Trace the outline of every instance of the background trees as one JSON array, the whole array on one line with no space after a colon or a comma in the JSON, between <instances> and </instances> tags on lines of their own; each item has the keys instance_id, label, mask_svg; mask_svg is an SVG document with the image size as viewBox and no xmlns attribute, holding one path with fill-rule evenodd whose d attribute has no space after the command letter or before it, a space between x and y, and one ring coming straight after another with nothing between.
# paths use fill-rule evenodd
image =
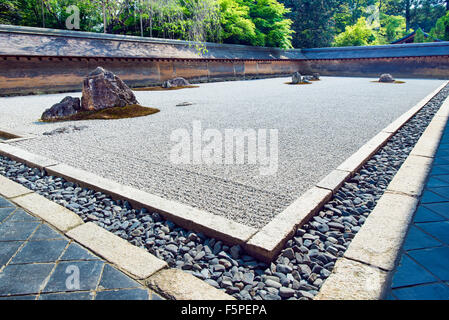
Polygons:
<instances>
[{"instance_id":1,"label":"background trees","mask_svg":"<svg viewBox=\"0 0 449 320\"><path fill-rule=\"evenodd\" d=\"M348 45L369 45L390 43L412 31L421 29L416 41L432 41L436 38L449 41L449 18L446 13L449 9L449 0L0 0L0 23L40 27L66 29L66 20L73 12L69 10L73 4L79 8L80 19L79 30L151 37L191 40L198 42L206 41L287 48L296 47L300 48ZM429 33L430 37L422 36L421 31Z\"/></svg>"}]
</instances>

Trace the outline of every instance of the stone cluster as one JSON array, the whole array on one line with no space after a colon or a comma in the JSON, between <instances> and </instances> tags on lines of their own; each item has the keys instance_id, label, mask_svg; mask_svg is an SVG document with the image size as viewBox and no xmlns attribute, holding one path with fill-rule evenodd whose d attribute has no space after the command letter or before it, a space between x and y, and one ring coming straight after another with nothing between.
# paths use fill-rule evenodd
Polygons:
<instances>
[{"instance_id":1,"label":"stone cluster","mask_svg":"<svg viewBox=\"0 0 449 320\"><path fill-rule=\"evenodd\" d=\"M379 82L386 83L394 83L395 81L394 77L390 74L382 74L379 79Z\"/></svg>"},{"instance_id":2,"label":"stone cluster","mask_svg":"<svg viewBox=\"0 0 449 320\"><path fill-rule=\"evenodd\" d=\"M164 82L162 85L163 88L167 88L178 87L182 87L189 86L190 84L187 80L181 77L177 77L177 78L172 79L164 81Z\"/></svg>"},{"instance_id":3,"label":"stone cluster","mask_svg":"<svg viewBox=\"0 0 449 320\"><path fill-rule=\"evenodd\" d=\"M98 67L93 71L83 80L82 99L66 96L61 102L54 105L42 114L41 119L45 121L62 119L82 111L86 111L101 110L107 108L120 107L124 107L128 105L139 104L133 92L121 79L111 72L106 70L101 67Z\"/></svg>"},{"instance_id":4,"label":"stone cluster","mask_svg":"<svg viewBox=\"0 0 449 320\"><path fill-rule=\"evenodd\" d=\"M91 221L166 261L170 266L184 270L237 298L243 300L313 299L323 283L330 275L337 259L342 256L354 237L360 229L393 178L449 93L448 85L389 140L359 171L351 180L344 184L318 214L300 229L296 230L295 235L287 242L280 255L269 266L245 253L240 246L230 246L202 234L186 230L163 218L159 214L150 212L145 209L134 208L126 201L114 200L108 195L78 186L61 178L49 176L44 172L0 156L0 174L5 176L72 210L82 217L84 221Z\"/></svg>"},{"instance_id":5,"label":"stone cluster","mask_svg":"<svg viewBox=\"0 0 449 320\"><path fill-rule=\"evenodd\" d=\"M292 76L292 84L302 84L300 83L306 84L311 82L309 81L319 81L320 79L320 74L318 73L314 73L310 76L311 75L302 76L299 72L295 72Z\"/></svg>"}]
</instances>

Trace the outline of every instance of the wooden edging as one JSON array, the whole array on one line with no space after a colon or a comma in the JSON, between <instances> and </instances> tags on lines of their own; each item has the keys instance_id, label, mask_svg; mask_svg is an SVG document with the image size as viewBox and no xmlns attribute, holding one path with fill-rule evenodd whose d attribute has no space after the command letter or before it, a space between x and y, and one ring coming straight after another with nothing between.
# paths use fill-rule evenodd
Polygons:
<instances>
[{"instance_id":1,"label":"wooden edging","mask_svg":"<svg viewBox=\"0 0 449 320\"><path fill-rule=\"evenodd\" d=\"M167 263L151 254L147 251L131 244L127 241L100 227L91 222L86 223L75 213L38 194L27 188L0 175L0 195L25 210L32 215L46 222L79 244L87 248L137 281L149 287L168 299L185 300L209 300L213 299L220 300L235 300L234 298L187 273L176 269L169 269Z\"/></svg>"},{"instance_id":2,"label":"wooden edging","mask_svg":"<svg viewBox=\"0 0 449 320\"><path fill-rule=\"evenodd\" d=\"M395 176L360 230L356 235L342 258L338 260L331 275L324 283L319 293L315 299L320 300L375 300L384 298L391 282L391 278L400 258L401 249L426 182L427 177L431 169L435 155L449 117L449 98L447 98Z\"/></svg>"},{"instance_id":3,"label":"wooden edging","mask_svg":"<svg viewBox=\"0 0 449 320\"><path fill-rule=\"evenodd\" d=\"M353 174L383 146L392 135L396 132L449 82L445 81L442 85L380 132L315 186L310 189L301 196L263 228L259 230L255 229L214 214L156 196L131 187L126 186L85 171L28 152L18 148L4 143L0 143L0 154L17 161L23 162L32 167L43 169L50 175L59 176L83 186L106 193L117 199L123 199L138 207L143 207L159 213L166 218L186 229L204 233L205 235L219 239L231 245L238 244L244 247L248 254L252 255L266 262L271 262L279 253L287 240L292 236L296 229L307 223L310 218L317 213L343 183L351 178ZM428 151L417 148L416 152L424 153Z\"/></svg>"}]
</instances>

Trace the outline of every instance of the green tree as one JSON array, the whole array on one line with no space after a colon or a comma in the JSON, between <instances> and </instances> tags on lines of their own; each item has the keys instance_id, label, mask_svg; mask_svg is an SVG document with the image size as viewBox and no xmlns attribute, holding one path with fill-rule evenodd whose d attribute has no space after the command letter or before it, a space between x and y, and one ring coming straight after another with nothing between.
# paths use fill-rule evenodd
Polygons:
<instances>
[{"instance_id":1,"label":"green tree","mask_svg":"<svg viewBox=\"0 0 449 320\"><path fill-rule=\"evenodd\" d=\"M336 36L334 41L333 46L339 47L348 46L363 46L377 44L377 41L375 33L367 24L366 18L362 17L358 19L356 24L352 26L347 26L344 32Z\"/></svg>"},{"instance_id":2,"label":"green tree","mask_svg":"<svg viewBox=\"0 0 449 320\"><path fill-rule=\"evenodd\" d=\"M248 6L238 3L234 0L220 0L220 6L222 33L222 38L225 42L239 44L253 44L256 39L256 26L249 16L250 8Z\"/></svg>"},{"instance_id":3,"label":"green tree","mask_svg":"<svg viewBox=\"0 0 449 320\"><path fill-rule=\"evenodd\" d=\"M17 1L13 0L7 0L0 2L0 24L16 24L20 21L21 17Z\"/></svg>"},{"instance_id":4,"label":"green tree","mask_svg":"<svg viewBox=\"0 0 449 320\"><path fill-rule=\"evenodd\" d=\"M290 17L293 21L293 25L292 27L294 31L292 42L294 47L299 48L326 47L331 45L335 34L333 17L335 13L335 8L339 5L340 1L336 0L297 0L284 2L291 11Z\"/></svg>"},{"instance_id":5,"label":"green tree","mask_svg":"<svg viewBox=\"0 0 449 320\"><path fill-rule=\"evenodd\" d=\"M431 29L430 35L435 39L443 40L445 41L449 41L449 11L448 11L445 16L444 16L437 20L435 27Z\"/></svg>"},{"instance_id":6,"label":"green tree","mask_svg":"<svg viewBox=\"0 0 449 320\"><path fill-rule=\"evenodd\" d=\"M406 24L405 17L401 16L398 16L381 14L380 22L381 26L379 33L379 37L383 38L381 41L379 38L379 43L383 44L387 44L401 38L406 35Z\"/></svg>"}]
</instances>

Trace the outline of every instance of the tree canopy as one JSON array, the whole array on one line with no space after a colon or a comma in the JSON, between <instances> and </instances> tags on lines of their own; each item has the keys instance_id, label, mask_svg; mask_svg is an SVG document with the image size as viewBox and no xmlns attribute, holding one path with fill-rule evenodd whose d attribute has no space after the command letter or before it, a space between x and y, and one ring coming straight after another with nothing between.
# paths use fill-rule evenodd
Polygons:
<instances>
[{"instance_id":1,"label":"tree canopy","mask_svg":"<svg viewBox=\"0 0 449 320\"><path fill-rule=\"evenodd\" d=\"M386 44L402 37L413 30L417 30L415 41L449 40L449 0L0 0L0 23L17 25L98 32L139 36L189 40L199 43L207 41L213 42L287 48L297 48ZM74 18L79 16L79 21Z\"/></svg>"}]
</instances>

